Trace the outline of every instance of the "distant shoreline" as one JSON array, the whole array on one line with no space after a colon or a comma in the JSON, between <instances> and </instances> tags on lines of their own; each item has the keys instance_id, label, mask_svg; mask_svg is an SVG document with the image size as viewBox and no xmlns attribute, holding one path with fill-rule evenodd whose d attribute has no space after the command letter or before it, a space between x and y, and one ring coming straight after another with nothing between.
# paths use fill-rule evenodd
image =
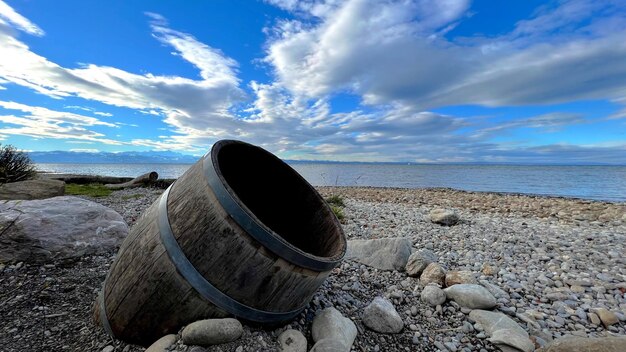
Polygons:
<instances>
[{"instance_id":1,"label":"distant shoreline","mask_svg":"<svg viewBox=\"0 0 626 352\"><path fill-rule=\"evenodd\" d=\"M495 195L505 197L516 197L537 198L558 199L568 201L575 201L585 203L598 203L603 204L626 205L626 201L614 201L589 199L578 197L557 195L514 192L498 191L482 191L466 190L458 188L448 187L417 187L413 188L405 187L381 186L329 186L322 185L314 187L320 191L327 190L336 190L349 189L358 191L363 190L396 191L401 192L423 191L460 193L482 195ZM124 182L133 177L119 177L103 175L89 175L53 173L38 171L40 175L75 177L113 178L119 178L120 182ZM168 181L159 183L167 186L177 179L170 178L166 179L160 178L160 181ZM626 206L624 212L626 215Z\"/></svg>"},{"instance_id":2,"label":"distant shoreline","mask_svg":"<svg viewBox=\"0 0 626 352\"><path fill-rule=\"evenodd\" d=\"M395 162L373 161L369 162L349 161L317 160L301 160L281 159L288 164L318 164L373 165L428 166L494 166L517 167L626 167L626 163L622 164L583 163L576 164L566 163L559 164L555 163L511 163L501 162L497 163L477 162L442 162L444 163L436 162L430 163L420 162ZM50 161L32 161L36 164L96 165L120 165L132 163L133 164L138 164L189 165L194 164L201 157L194 161L150 161L132 162L120 160L121 161L99 162L90 162Z\"/></svg>"},{"instance_id":3,"label":"distant shoreline","mask_svg":"<svg viewBox=\"0 0 626 352\"><path fill-rule=\"evenodd\" d=\"M297 162L289 164L310 183L316 186L355 186L415 189L434 188L449 188L470 191L549 196L617 202L626 202L626 166L536 166L476 165L418 165ZM157 172L161 178L174 179L179 177L193 164L149 163L109 164L96 163L64 164L41 164L35 164L39 170L47 172L73 174L103 175L121 177L133 177L153 171Z\"/></svg>"}]
</instances>

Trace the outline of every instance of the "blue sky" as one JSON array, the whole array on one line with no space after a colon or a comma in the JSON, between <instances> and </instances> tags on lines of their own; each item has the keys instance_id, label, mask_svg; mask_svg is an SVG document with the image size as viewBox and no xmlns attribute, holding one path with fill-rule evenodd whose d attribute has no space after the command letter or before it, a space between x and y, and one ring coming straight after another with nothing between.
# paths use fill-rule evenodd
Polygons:
<instances>
[{"instance_id":1,"label":"blue sky","mask_svg":"<svg viewBox=\"0 0 626 352\"><path fill-rule=\"evenodd\" d=\"M626 1L489 1L445 0L435 1L295 0L178 2L172 1L66 1L48 2L0 0L0 142L26 150L67 150L118 151L168 150L197 155L205 153L216 140L228 138L256 143L284 158L351 161L578 163L626 164Z\"/></svg>"}]
</instances>

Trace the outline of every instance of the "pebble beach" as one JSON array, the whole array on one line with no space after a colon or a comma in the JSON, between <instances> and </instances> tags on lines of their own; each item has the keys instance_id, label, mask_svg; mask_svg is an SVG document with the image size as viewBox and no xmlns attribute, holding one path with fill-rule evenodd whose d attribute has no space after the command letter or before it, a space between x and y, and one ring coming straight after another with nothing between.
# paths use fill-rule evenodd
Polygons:
<instances>
[{"instance_id":1,"label":"pebble beach","mask_svg":"<svg viewBox=\"0 0 626 352\"><path fill-rule=\"evenodd\" d=\"M468 281L487 289L496 301L492 311L503 313L526 332L536 350L563 336L594 337L626 336L626 204L524 195L469 192L446 189L410 189L342 187L319 187L324 197L339 196L344 200L342 225L348 240L407 239L414 252L425 251L442 273L469 277ZM309 349L314 343L311 323L322 310L332 307L354 323L357 332L352 351L503 351L486 332L484 326L470 317L470 311L451 298L437 305L424 298L424 278L409 275L405 270L381 270L349 258L335 269L300 316L288 325L270 329L244 324L241 337L235 341L208 347L185 345L180 333L168 349L172 351L276 351L280 349L279 336L288 329L299 330L308 341ZM0 266L0 351L145 351L142 347L130 345L110 338L91 321L92 305L115 255L111 253L85 256L75 261L36 265L21 263ZM116 210L130 226L163 190L151 188L136 188L112 192L111 196L89 199ZM401 321L399 332L387 333L375 331L367 321L367 310L377 296L390 303ZM458 219L452 227L432 222L429 214L438 207L453 212Z\"/></svg>"}]
</instances>

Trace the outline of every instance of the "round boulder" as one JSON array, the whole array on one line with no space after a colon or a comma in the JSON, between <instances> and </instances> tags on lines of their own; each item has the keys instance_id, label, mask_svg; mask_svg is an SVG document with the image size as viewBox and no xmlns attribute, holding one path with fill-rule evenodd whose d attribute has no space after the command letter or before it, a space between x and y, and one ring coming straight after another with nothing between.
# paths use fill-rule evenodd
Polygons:
<instances>
[{"instance_id":1,"label":"round boulder","mask_svg":"<svg viewBox=\"0 0 626 352\"><path fill-rule=\"evenodd\" d=\"M437 286L433 285L427 285L422 291L420 295L421 300L430 305L435 306L443 304L446 300L446 296L443 290Z\"/></svg>"}]
</instances>

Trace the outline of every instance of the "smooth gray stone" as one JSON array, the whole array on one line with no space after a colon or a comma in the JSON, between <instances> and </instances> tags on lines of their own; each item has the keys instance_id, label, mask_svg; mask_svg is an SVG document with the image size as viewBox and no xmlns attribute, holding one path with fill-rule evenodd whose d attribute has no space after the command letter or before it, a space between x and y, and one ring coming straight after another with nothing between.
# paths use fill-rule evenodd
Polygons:
<instances>
[{"instance_id":1,"label":"smooth gray stone","mask_svg":"<svg viewBox=\"0 0 626 352\"><path fill-rule=\"evenodd\" d=\"M402 331L404 323L391 302L381 297L376 297L365 309L363 313L363 323L370 329L380 333L398 333Z\"/></svg>"},{"instance_id":2,"label":"smooth gray stone","mask_svg":"<svg viewBox=\"0 0 626 352\"><path fill-rule=\"evenodd\" d=\"M529 338L529 334L519 325L514 321L503 313L480 310L472 310L469 315L469 318L481 325L485 333L491 337L490 341L495 344L500 345L505 345L526 352L530 352L534 350L534 345Z\"/></svg>"},{"instance_id":3,"label":"smooth gray stone","mask_svg":"<svg viewBox=\"0 0 626 352\"><path fill-rule=\"evenodd\" d=\"M509 299L510 295L505 291L496 285L493 284L486 280L479 280L480 284L488 290L494 297L499 298L504 298Z\"/></svg>"},{"instance_id":4,"label":"smooth gray stone","mask_svg":"<svg viewBox=\"0 0 626 352\"><path fill-rule=\"evenodd\" d=\"M421 300L431 306L435 306L443 304L446 300L446 295L442 289L434 285L429 285L424 287L420 295Z\"/></svg>"},{"instance_id":5,"label":"smooth gray stone","mask_svg":"<svg viewBox=\"0 0 626 352\"><path fill-rule=\"evenodd\" d=\"M482 286L474 284L457 284L443 290L446 294L447 298L453 300L461 306L472 309L489 309L495 307L497 302L495 298L487 289Z\"/></svg>"},{"instance_id":6,"label":"smooth gray stone","mask_svg":"<svg viewBox=\"0 0 626 352\"><path fill-rule=\"evenodd\" d=\"M527 337L522 334L520 334L518 330L503 329L499 329L494 331L489 339L489 341L497 345L503 344L508 346L513 347L525 352L530 352L534 351L534 345L532 341Z\"/></svg>"},{"instance_id":7,"label":"smooth gray stone","mask_svg":"<svg viewBox=\"0 0 626 352\"><path fill-rule=\"evenodd\" d=\"M346 347L348 351L349 351L357 335L357 329L355 324L350 319L343 316L337 309L331 307L323 310L314 318L311 329L314 342L318 342L322 340L331 340L338 341Z\"/></svg>"},{"instance_id":8,"label":"smooth gray stone","mask_svg":"<svg viewBox=\"0 0 626 352\"><path fill-rule=\"evenodd\" d=\"M469 315L470 319L480 324L488 335L492 335L493 332L497 330L502 329L516 330L518 333L528 337L528 333L518 324L513 320L506 315L502 313L476 309L471 311Z\"/></svg>"},{"instance_id":9,"label":"smooth gray stone","mask_svg":"<svg viewBox=\"0 0 626 352\"><path fill-rule=\"evenodd\" d=\"M353 260L366 265L382 270L392 270L403 271L411 254L412 248L411 242L405 238L383 238L385 239L362 240L348 240L347 251L345 258L347 260Z\"/></svg>"},{"instance_id":10,"label":"smooth gray stone","mask_svg":"<svg viewBox=\"0 0 626 352\"><path fill-rule=\"evenodd\" d=\"M240 338L243 332L243 328L241 324L238 320L231 318L226 318L222 319L210 319L197 321L186 326L182 332L182 340L185 345L196 345L205 346L225 343L234 341Z\"/></svg>"},{"instance_id":11,"label":"smooth gray stone","mask_svg":"<svg viewBox=\"0 0 626 352\"><path fill-rule=\"evenodd\" d=\"M176 335L174 334L170 334L162 337L147 348L144 352L163 352L167 351L168 348L176 342Z\"/></svg>"}]
</instances>

